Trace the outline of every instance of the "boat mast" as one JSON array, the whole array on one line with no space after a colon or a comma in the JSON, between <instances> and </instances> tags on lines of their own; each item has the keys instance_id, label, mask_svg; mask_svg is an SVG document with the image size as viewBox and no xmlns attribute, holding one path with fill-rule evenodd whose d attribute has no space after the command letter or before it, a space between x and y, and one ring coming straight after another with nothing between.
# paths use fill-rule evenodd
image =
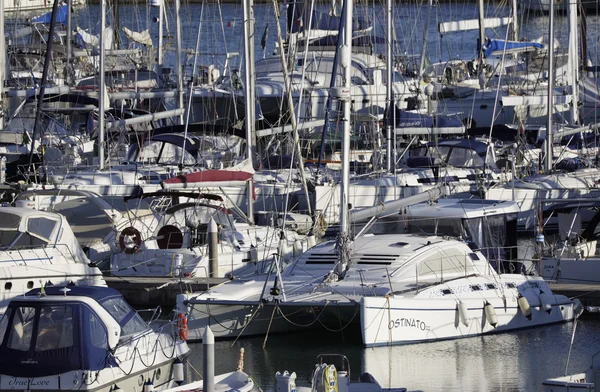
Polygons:
<instances>
[{"instance_id":1,"label":"boat mast","mask_svg":"<svg viewBox=\"0 0 600 392\"><path fill-rule=\"evenodd\" d=\"M572 91L571 120L573 124L579 124L578 111L578 104L579 96L578 91L579 71L578 48L577 41L578 43L578 33L577 14L578 2L572 0L568 2L569 32L569 38L568 55L570 82Z\"/></svg>"},{"instance_id":2,"label":"boat mast","mask_svg":"<svg viewBox=\"0 0 600 392\"><path fill-rule=\"evenodd\" d=\"M157 55L158 71L159 76L162 75L163 61L163 26L164 6L164 0L159 0L159 11L158 24L159 22L158 31L158 47L157 51L158 51Z\"/></svg>"},{"instance_id":3,"label":"boat mast","mask_svg":"<svg viewBox=\"0 0 600 392\"><path fill-rule=\"evenodd\" d=\"M512 0L512 40L514 41L518 41L518 27L517 6L517 0Z\"/></svg>"},{"instance_id":4,"label":"boat mast","mask_svg":"<svg viewBox=\"0 0 600 392\"><path fill-rule=\"evenodd\" d=\"M105 126L105 87L105 42L106 14L106 0L101 0L100 20L101 22L99 48L99 85L98 89L99 109L98 132L98 147L99 167L100 171L104 169L104 162Z\"/></svg>"},{"instance_id":5,"label":"boat mast","mask_svg":"<svg viewBox=\"0 0 600 392\"><path fill-rule=\"evenodd\" d=\"M244 80L245 84L245 116L246 138L246 151L247 159L253 160L255 155L256 147L255 119L256 115L255 110L254 64L254 28L252 19L253 15L252 8L252 0L242 0L244 32L244 48L245 70ZM253 197L253 180L247 181L247 215L250 222L254 224Z\"/></svg>"},{"instance_id":6,"label":"boat mast","mask_svg":"<svg viewBox=\"0 0 600 392\"><path fill-rule=\"evenodd\" d=\"M342 170L340 200L340 230L336 247L339 255L340 278L343 278L350 261L350 236L348 198L349 183L350 149L350 140L351 132L350 128L351 110L351 74L352 66L351 62L352 44L352 0L344 0L344 4L341 21L344 25L344 44L342 48L341 59L341 63L344 69L344 82L342 94L342 102L344 107L342 119L343 126L342 149Z\"/></svg>"},{"instance_id":7,"label":"boat mast","mask_svg":"<svg viewBox=\"0 0 600 392\"><path fill-rule=\"evenodd\" d=\"M485 28L484 7L483 0L479 0L478 3L479 33L479 74L481 75L483 72L483 66L485 63L483 52L483 47L485 39Z\"/></svg>"},{"instance_id":8,"label":"boat mast","mask_svg":"<svg viewBox=\"0 0 600 392\"><path fill-rule=\"evenodd\" d=\"M304 170L304 163L302 155L297 122L295 115L294 103L292 95L292 84L289 76L283 41L280 24L276 22L277 38L284 79L288 109L290 116L290 121L292 129L295 153L294 153L297 163L305 196L307 201L308 212L312 217L312 210L306 177ZM277 0L273 0L274 13L276 21L278 21L280 17ZM293 56L292 52L288 49L288 57ZM324 123L327 124L327 116Z\"/></svg>"},{"instance_id":9,"label":"boat mast","mask_svg":"<svg viewBox=\"0 0 600 392\"><path fill-rule=\"evenodd\" d=\"M428 35L430 18L431 10L433 6L433 0L429 0L427 12L423 30L423 38L422 51L420 60L419 73L419 77L423 78L422 77L424 72L426 56L426 52L428 40ZM391 32L388 27L388 32L391 38Z\"/></svg>"},{"instance_id":10,"label":"boat mast","mask_svg":"<svg viewBox=\"0 0 600 392\"><path fill-rule=\"evenodd\" d=\"M35 140L38 126L41 120L43 97L44 99L45 90L48 79L49 68L52 56L51 57L53 43L53 39L56 21L56 12L58 0L54 0L53 3L50 25L48 33L48 37L46 45L46 52L42 74L42 78L37 95L36 113L32 132L29 159L27 173L28 179L32 170L33 162L33 156L35 152ZM5 36L1 36L3 41Z\"/></svg>"},{"instance_id":11,"label":"boat mast","mask_svg":"<svg viewBox=\"0 0 600 392\"><path fill-rule=\"evenodd\" d=\"M66 67L65 84L70 85L73 81L71 80L72 62L72 52L73 48L72 39L72 0L67 0L67 24L66 41L67 39L66 46L66 63L67 63Z\"/></svg>"},{"instance_id":12,"label":"boat mast","mask_svg":"<svg viewBox=\"0 0 600 392\"><path fill-rule=\"evenodd\" d=\"M183 71L181 59L182 49L181 25L180 6L180 0L175 0L176 24L176 41L177 51L176 55L177 81L178 105L180 109L184 108L183 92L183 77L182 73ZM179 124L183 124L183 111L179 116Z\"/></svg>"},{"instance_id":13,"label":"boat mast","mask_svg":"<svg viewBox=\"0 0 600 392\"><path fill-rule=\"evenodd\" d=\"M0 1L0 130L4 130L4 112L3 108L4 100L4 81L6 77L5 73L6 65L6 42L4 32L4 1Z\"/></svg>"},{"instance_id":14,"label":"boat mast","mask_svg":"<svg viewBox=\"0 0 600 392\"><path fill-rule=\"evenodd\" d=\"M392 0L386 0L386 21L387 25L386 44L387 57L386 66L387 75L386 94L386 101L387 105L386 116L386 158L387 162L386 167L387 172L391 172L395 165L392 165L392 127L394 103L393 102L393 88L392 49L392 41L393 29L392 25L393 15Z\"/></svg>"},{"instance_id":15,"label":"boat mast","mask_svg":"<svg viewBox=\"0 0 600 392\"><path fill-rule=\"evenodd\" d=\"M549 11L549 27L548 50L548 91L547 114L546 146L545 173L551 173L553 162L553 142L552 137L553 121L552 117L553 111L553 95L554 73L554 50L553 46L554 40L554 2L550 0Z\"/></svg>"}]
</instances>

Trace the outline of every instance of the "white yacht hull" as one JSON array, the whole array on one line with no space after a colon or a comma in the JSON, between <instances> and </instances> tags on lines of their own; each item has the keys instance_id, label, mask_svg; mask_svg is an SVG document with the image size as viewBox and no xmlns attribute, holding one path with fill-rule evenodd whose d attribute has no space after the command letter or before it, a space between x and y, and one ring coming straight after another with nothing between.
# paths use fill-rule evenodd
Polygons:
<instances>
[{"instance_id":1,"label":"white yacht hull","mask_svg":"<svg viewBox=\"0 0 600 392\"><path fill-rule=\"evenodd\" d=\"M557 258L545 258L541 260L538 268L538 272L545 280L554 281L558 283L569 284L598 284L600 281L600 261L596 255L589 258L575 258L571 257Z\"/></svg>"},{"instance_id":2,"label":"white yacht hull","mask_svg":"<svg viewBox=\"0 0 600 392\"><path fill-rule=\"evenodd\" d=\"M523 295L527 300L531 310L531 316L529 320L519 308L516 289L510 289L504 286L502 290L489 290L469 291L465 288L473 284L477 280L465 278L453 282L447 286L456 294L432 298L427 295L413 297L393 296L388 298L376 297L364 297L361 303L361 320L363 343L368 347L423 342L467 337L526 328L567 321L574 318L573 304L567 297L560 295L549 295L545 300L550 302L551 310L547 311L541 295L536 294L533 289L522 290ZM498 323L493 327L490 315L484 309L487 302L493 306ZM460 300L465 306L466 314L462 314L458 305ZM514 281L526 282L525 277L515 275Z\"/></svg>"}]
</instances>

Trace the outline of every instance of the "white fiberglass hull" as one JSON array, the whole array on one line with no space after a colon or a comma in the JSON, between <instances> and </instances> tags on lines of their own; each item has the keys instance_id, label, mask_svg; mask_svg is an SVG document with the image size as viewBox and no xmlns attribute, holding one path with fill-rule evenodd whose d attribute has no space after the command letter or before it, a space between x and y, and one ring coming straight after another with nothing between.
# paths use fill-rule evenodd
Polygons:
<instances>
[{"instance_id":1,"label":"white fiberglass hull","mask_svg":"<svg viewBox=\"0 0 600 392\"><path fill-rule=\"evenodd\" d=\"M531 310L531 318L526 317L519 307L516 290L507 288L500 290L484 290L459 293L459 286L453 285L456 295L446 295L440 298L395 296L387 298L375 297L364 297L361 303L361 319L363 342L367 347L423 342L467 337L533 327L572 320L574 316L573 304L566 296L549 294L537 294L533 289L524 291L524 296L527 300ZM484 309L487 303L492 304L497 322L493 327L493 317ZM458 300L464 304L461 311ZM548 312L546 306L550 307Z\"/></svg>"},{"instance_id":2,"label":"white fiberglass hull","mask_svg":"<svg viewBox=\"0 0 600 392\"><path fill-rule=\"evenodd\" d=\"M63 390L103 392L113 391L115 383L122 391L129 391L142 390L147 380L153 380L154 390L161 391L173 387L175 384L172 378L172 361L158 363L152 366L145 367L137 366L132 367L131 363L124 363L117 369L106 368L100 371L73 371L53 376L31 378L0 375L0 391L26 390L44 392ZM146 359L152 364L152 356ZM129 375L123 372L128 371Z\"/></svg>"},{"instance_id":3,"label":"white fiberglass hull","mask_svg":"<svg viewBox=\"0 0 600 392\"><path fill-rule=\"evenodd\" d=\"M538 272L544 279L553 281L564 284L596 284L600 283L600 261L596 255L588 258L575 258L571 257L557 258L546 258L542 259L538 267Z\"/></svg>"}]
</instances>

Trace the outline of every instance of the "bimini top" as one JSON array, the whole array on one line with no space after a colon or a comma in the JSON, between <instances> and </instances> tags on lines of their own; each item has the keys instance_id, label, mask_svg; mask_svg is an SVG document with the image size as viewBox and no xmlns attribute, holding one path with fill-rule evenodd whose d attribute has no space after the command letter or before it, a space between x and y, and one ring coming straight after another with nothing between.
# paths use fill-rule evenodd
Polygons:
<instances>
[{"instance_id":1,"label":"bimini top","mask_svg":"<svg viewBox=\"0 0 600 392\"><path fill-rule=\"evenodd\" d=\"M128 344L129 341L150 331L149 326L115 289L103 287L68 286L50 286L43 289L36 289L11 300L4 317L0 321L0 374L18 377L44 377L74 371L96 371L109 367L119 366L113 354L119 344Z\"/></svg>"}]
</instances>

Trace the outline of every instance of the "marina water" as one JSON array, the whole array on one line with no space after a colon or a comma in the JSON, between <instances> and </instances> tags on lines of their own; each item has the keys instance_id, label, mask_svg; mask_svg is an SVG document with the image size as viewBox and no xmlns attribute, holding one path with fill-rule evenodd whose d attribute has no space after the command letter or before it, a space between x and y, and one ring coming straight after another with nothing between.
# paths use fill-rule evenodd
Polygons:
<instances>
[{"instance_id":1,"label":"marina water","mask_svg":"<svg viewBox=\"0 0 600 392\"><path fill-rule=\"evenodd\" d=\"M351 376L354 381L364 371L371 373L383 387L404 387L409 390L478 392L489 391L518 392L543 391L542 383L545 379L564 375L575 324L571 323L561 324L500 334L428 343L376 348L363 348L360 342L360 336L348 336L341 332L320 332L310 331L298 333L241 339L237 341L217 341L215 345L215 374L231 371L237 366L240 348L245 348L244 369L264 392L275 392L275 372L296 371L299 383L308 380L318 354L337 353L347 356L350 362ZM591 365L592 356L600 350L600 318L596 315L585 315L578 320L568 367L568 374L583 372ZM191 344L190 362L197 370L202 368L202 344Z\"/></svg>"},{"instance_id":2,"label":"marina water","mask_svg":"<svg viewBox=\"0 0 600 392\"><path fill-rule=\"evenodd\" d=\"M600 317L585 314L578 322L569 359L574 322L509 333L430 343L366 349L362 347L359 336L349 336L341 332L333 333L309 332L244 339L237 341L220 341L216 343L216 374L231 371L237 367L240 348L245 348L245 369L265 392L275 391L275 372L285 370L297 372L299 380L307 380L318 355L324 353L340 353L349 358L353 380L367 370L385 387L405 387L411 390L438 391L542 391L542 381L548 378L584 371L591 363L592 356L600 350ZM203 22L199 64L223 65L226 52L243 52L241 36L242 27L241 6L236 4L214 5L182 4L183 46L190 49L194 48L199 24ZM468 59L475 54L477 31L439 36L437 22L477 18L476 4L439 4L432 13L429 34L428 54L431 61L443 61L457 57ZM409 57L420 54L425 7L398 3L395 8L396 48ZM272 5L260 4L255 6L257 57L272 53L276 35ZM121 5L121 21L130 29L141 31L149 26L155 43L158 29L157 24L149 22L159 13L157 9L139 5ZM521 15L520 37L534 39L547 34L548 17L544 15ZM599 63L600 16L589 15L588 20L588 51L595 64ZM98 5L75 9L76 25L98 33ZM369 15L377 35L383 36L385 29L383 4L369 6L359 5L357 14ZM557 16L555 29L562 46L566 49L567 16ZM192 344L191 363L195 369L202 369L202 344ZM166 9L169 16L168 45L175 46L173 8L170 2ZM486 8L493 17L509 15L508 7L492 5ZM506 27L486 31L490 38L505 38ZM262 49L259 42L268 25L266 48ZM10 31L10 18L20 15L8 15L6 30ZM188 68L192 63L192 55L184 63Z\"/></svg>"}]
</instances>

